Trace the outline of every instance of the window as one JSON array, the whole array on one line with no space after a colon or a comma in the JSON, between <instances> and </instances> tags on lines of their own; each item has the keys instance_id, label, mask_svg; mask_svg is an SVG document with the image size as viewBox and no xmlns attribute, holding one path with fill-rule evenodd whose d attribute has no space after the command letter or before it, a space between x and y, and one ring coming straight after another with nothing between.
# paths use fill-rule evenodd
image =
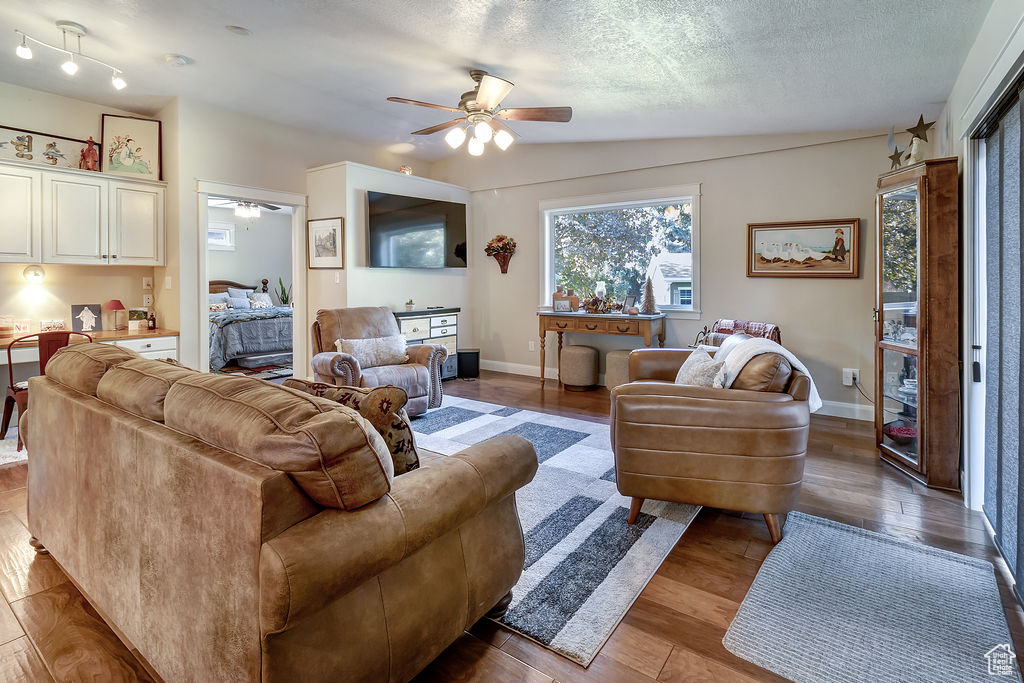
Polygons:
<instances>
[{"instance_id":1,"label":"window","mask_svg":"<svg viewBox=\"0 0 1024 683\"><path fill-rule=\"evenodd\" d=\"M207 240L208 249L213 250L235 250L235 225L232 223L212 221L208 223Z\"/></svg>"},{"instance_id":2,"label":"window","mask_svg":"<svg viewBox=\"0 0 1024 683\"><path fill-rule=\"evenodd\" d=\"M607 296L619 301L629 294L641 299L647 277L651 279L658 307L665 310L698 313L697 262L699 185L684 187L544 202L541 206L545 242L548 247L544 256L541 306L550 306L552 293L558 288L571 289L582 298L588 298L603 288Z\"/></svg>"}]
</instances>

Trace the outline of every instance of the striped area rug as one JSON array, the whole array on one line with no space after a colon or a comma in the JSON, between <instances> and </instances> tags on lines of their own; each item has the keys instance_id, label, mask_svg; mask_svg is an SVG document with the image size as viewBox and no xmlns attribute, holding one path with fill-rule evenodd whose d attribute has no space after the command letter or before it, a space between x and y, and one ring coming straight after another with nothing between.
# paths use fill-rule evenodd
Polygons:
<instances>
[{"instance_id":1,"label":"striped area rug","mask_svg":"<svg viewBox=\"0 0 1024 683\"><path fill-rule=\"evenodd\" d=\"M608 425L447 396L441 408L412 420L418 447L449 455L499 434L517 433L534 443L540 465L535 479L517 493L517 504L526 544L525 569L501 623L575 662L587 667L696 515L700 508L647 500L636 525L626 525L629 500L616 492Z\"/></svg>"}]
</instances>

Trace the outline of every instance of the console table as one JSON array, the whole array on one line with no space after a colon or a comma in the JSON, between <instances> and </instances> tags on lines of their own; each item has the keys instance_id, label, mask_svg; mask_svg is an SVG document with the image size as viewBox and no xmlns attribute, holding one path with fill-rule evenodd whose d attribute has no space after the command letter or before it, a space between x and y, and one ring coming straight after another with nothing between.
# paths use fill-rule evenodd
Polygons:
<instances>
[{"instance_id":1,"label":"console table","mask_svg":"<svg viewBox=\"0 0 1024 683\"><path fill-rule=\"evenodd\" d=\"M662 313L646 315L569 313L548 311L538 311L540 344L540 378L543 386L545 367L545 343L547 331L557 332L559 382L561 386L560 369L560 361L564 332L577 333L643 337L646 346L650 347L656 336L660 347L664 347L666 335L666 315Z\"/></svg>"}]
</instances>

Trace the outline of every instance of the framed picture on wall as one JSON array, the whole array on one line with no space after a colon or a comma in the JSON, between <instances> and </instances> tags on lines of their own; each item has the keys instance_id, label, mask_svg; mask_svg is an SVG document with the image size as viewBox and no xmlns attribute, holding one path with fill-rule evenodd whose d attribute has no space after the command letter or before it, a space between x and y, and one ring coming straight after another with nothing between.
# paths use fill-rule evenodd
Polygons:
<instances>
[{"instance_id":1,"label":"framed picture on wall","mask_svg":"<svg viewBox=\"0 0 1024 683\"><path fill-rule=\"evenodd\" d=\"M103 148L101 171L128 177L162 180L162 170L161 121L113 114L102 114L101 136Z\"/></svg>"},{"instance_id":2,"label":"framed picture on wall","mask_svg":"<svg viewBox=\"0 0 1024 683\"><path fill-rule=\"evenodd\" d=\"M344 219L340 217L311 220L307 220L308 256L308 267L312 269L344 269Z\"/></svg>"},{"instance_id":3,"label":"framed picture on wall","mask_svg":"<svg viewBox=\"0 0 1024 683\"><path fill-rule=\"evenodd\" d=\"M0 127L0 160L11 160L35 163L48 167L80 169L98 171L101 154L101 145L92 140L81 140L23 129L4 127Z\"/></svg>"},{"instance_id":4,"label":"framed picture on wall","mask_svg":"<svg viewBox=\"0 0 1024 683\"><path fill-rule=\"evenodd\" d=\"M747 257L747 277L758 277L858 278L860 274L860 218L800 221L748 224Z\"/></svg>"}]
</instances>

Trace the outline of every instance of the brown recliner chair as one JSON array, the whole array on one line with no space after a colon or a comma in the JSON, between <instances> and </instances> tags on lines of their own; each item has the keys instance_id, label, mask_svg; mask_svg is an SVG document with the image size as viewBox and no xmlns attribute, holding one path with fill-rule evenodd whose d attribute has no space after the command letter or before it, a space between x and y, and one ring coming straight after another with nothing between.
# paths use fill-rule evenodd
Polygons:
<instances>
[{"instance_id":1,"label":"brown recliner chair","mask_svg":"<svg viewBox=\"0 0 1024 683\"><path fill-rule=\"evenodd\" d=\"M398 322L388 307L360 307L358 308L319 310L311 329L313 351L312 368L317 381L343 386L364 387L391 385L400 387L407 392L409 399L405 409L410 416L416 416L431 408L440 407L442 401L441 366L447 357L447 350L444 346L419 344L407 346L408 362L404 364L366 368L361 368L357 359L350 355L336 351L335 341L339 339L364 339L400 335Z\"/></svg>"},{"instance_id":2,"label":"brown recliner chair","mask_svg":"<svg viewBox=\"0 0 1024 683\"><path fill-rule=\"evenodd\" d=\"M764 354L751 359L730 390L674 384L674 377L691 350L671 349L639 349L629 356L630 383L616 387L611 393L611 437L615 460L616 486L622 495L633 497L629 520L634 523L646 498L763 514L773 542L781 541L783 516L795 507L801 487L809 430L809 378L791 367L779 354Z\"/></svg>"}]
</instances>

